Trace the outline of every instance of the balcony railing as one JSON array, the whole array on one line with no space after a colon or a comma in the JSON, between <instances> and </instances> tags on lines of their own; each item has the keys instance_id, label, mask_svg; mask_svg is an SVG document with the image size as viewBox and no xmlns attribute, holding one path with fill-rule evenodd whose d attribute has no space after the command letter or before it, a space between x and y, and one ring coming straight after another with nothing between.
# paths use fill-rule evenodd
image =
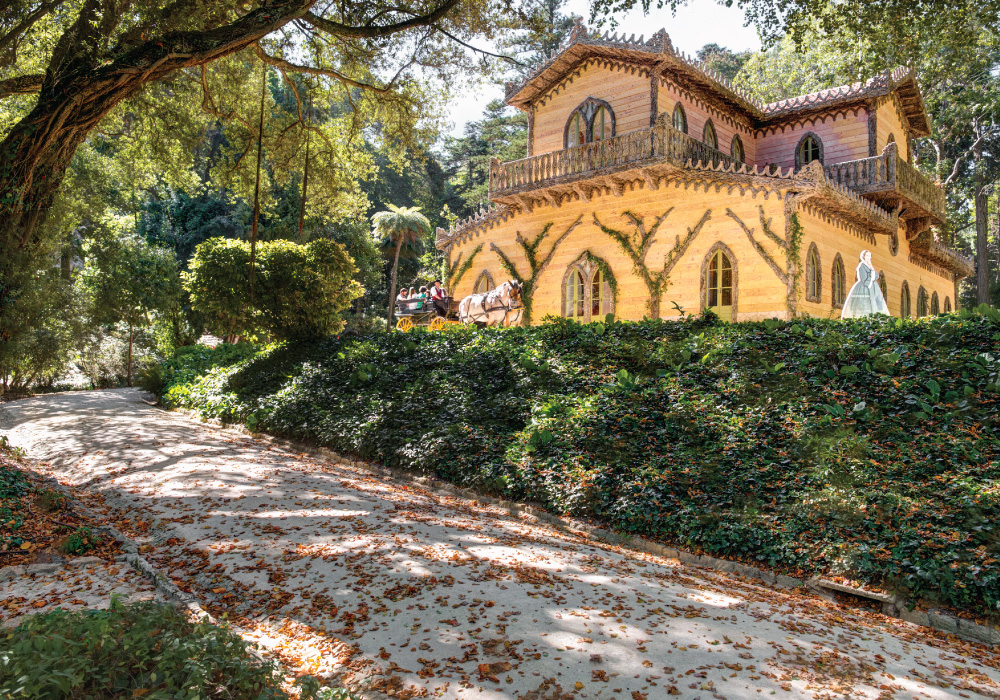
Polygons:
<instances>
[{"instance_id":1,"label":"balcony railing","mask_svg":"<svg viewBox=\"0 0 1000 700\"><path fill-rule=\"evenodd\" d=\"M943 221L946 214L946 199L944 191L911 165L898 156L896 144L890 144L879 156L833 164L823 167L827 178L860 194L870 194L884 192L896 192L926 212Z\"/></svg>"},{"instance_id":2,"label":"balcony railing","mask_svg":"<svg viewBox=\"0 0 1000 700\"><path fill-rule=\"evenodd\" d=\"M662 123L650 128L631 132L604 140L504 163L497 161L491 162L489 186L491 194L501 195L547 185L553 185L629 165L637 165L647 161L670 161L681 167L689 160L707 165L728 167L734 163L732 157Z\"/></svg>"}]
</instances>

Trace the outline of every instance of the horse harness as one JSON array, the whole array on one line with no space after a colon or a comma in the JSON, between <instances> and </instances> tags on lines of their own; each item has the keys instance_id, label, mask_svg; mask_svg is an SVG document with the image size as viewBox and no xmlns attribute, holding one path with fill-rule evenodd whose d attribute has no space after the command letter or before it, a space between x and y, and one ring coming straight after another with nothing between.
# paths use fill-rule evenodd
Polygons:
<instances>
[{"instance_id":1,"label":"horse harness","mask_svg":"<svg viewBox=\"0 0 1000 700\"><path fill-rule=\"evenodd\" d=\"M469 318L476 322L484 321L489 323L489 314L495 311L503 309L505 311L505 315L515 310L523 310L523 305L515 305L512 298L510 302L504 303L500 295L494 294L493 290L483 295L482 306L482 311L474 315L472 307L474 303L470 303ZM493 300L499 300L500 304L492 304ZM492 305L487 308L487 302L490 302Z\"/></svg>"}]
</instances>

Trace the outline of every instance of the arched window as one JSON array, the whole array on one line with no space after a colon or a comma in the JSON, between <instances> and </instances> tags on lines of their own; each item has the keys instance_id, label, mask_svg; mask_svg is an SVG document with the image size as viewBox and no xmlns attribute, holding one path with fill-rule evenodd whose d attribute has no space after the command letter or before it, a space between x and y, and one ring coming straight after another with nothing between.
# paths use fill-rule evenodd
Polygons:
<instances>
[{"instance_id":1,"label":"arched window","mask_svg":"<svg viewBox=\"0 0 1000 700\"><path fill-rule=\"evenodd\" d=\"M591 314L593 319L598 320L605 317L608 313L612 313L612 295L610 285L603 271L599 267L592 273L591 292Z\"/></svg>"},{"instance_id":2,"label":"arched window","mask_svg":"<svg viewBox=\"0 0 1000 700\"><path fill-rule=\"evenodd\" d=\"M743 144L741 138L737 135L735 135L732 140L731 145L731 157L739 164L745 163L745 153Z\"/></svg>"},{"instance_id":3,"label":"arched window","mask_svg":"<svg viewBox=\"0 0 1000 700\"><path fill-rule=\"evenodd\" d=\"M822 141L814 133L810 132L801 137L795 153L795 161L796 169L803 167L816 160L823 164L823 148Z\"/></svg>"},{"instance_id":4,"label":"arched window","mask_svg":"<svg viewBox=\"0 0 1000 700\"><path fill-rule=\"evenodd\" d=\"M950 298L950 297L946 296L945 298L944 305L944 313L951 313L952 309Z\"/></svg>"},{"instance_id":5,"label":"arched window","mask_svg":"<svg viewBox=\"0 0 1000 700\"><path fill-rule=\"evenodd\" d=\"M928 315L928 296L926 291L923 286L918 287L917 302L917 316L919 319Z\"/></svg>"},{"instance_id":6,"label":"arched window","mask_svg":"<svg viewBox=\"0 0 1000 700\"><path fill-rule=\"evenodd\" d=\"M703 142L707 145L714 149L718 149L718 140L714 125L711 119L706 121L703 132Z\"/></svg>"},{"instance_id":7,"label":"arched window","mask_svg":"<svg viewBox=\"0 0 1000 700\"><path fill-rule=\"evenodd\" d=\"M931 300L930 309L931 315L935 316L940 314L940 310L939 299L938 293L936 291L932 293Z\"/></svg>"},{"instance_id":8,"label":"arched window","mask_svg":"<svg viewBox=\"0 0 1000 700\"><path fill-rule=\"evenodd\" d=\"M844 265L839 252L835 258L832 269L832 286L831 290L832 304L833 308L842 308L846 294L846 275Z\"/></svg>"},{"instance_id":9,"label":"arched window","mask_svg":"<svg viewBox=\"0 0 1000 700\"><path fill-rule=\"evenodd\" d=\"M887 283L884 272L879 272L878 280L878 284L883 296L883 299L888 300Z\"/></svg>"},{"instance_id":10,"label":"arched window","mask_svg":"<svg viewBox=\"0 0 1000 700\"><path fill-rule=\"evenodd\" d=\"M615 117L610 105L606 102L597 98L589 97L572 112L566 126L564 141L567 148L578 146L587 143L611 138L615 133Z\"/></svg>"},{"instance_id":11,"label":"arched window","mask_svg":"<svg viewBox=\"0 0 1000 700\"><path fill-rule=\"evenodd\" d=\"M817 303L821 301L821 270L819 253L815 243L812 243L809 248L807 256L806 273L806 300Z\"/></svg>"},{"instance_id":12,"label":"arched window","mask_svg":"<svg viewBox=\"0 0 1000 700\"><path fill-rule=\"evenodd\" d=\"M735 320L736 295L736 270L731 252L722 243L717 243L709 252L705 262L703 279L704 293L703 300L704 306L718 315L722 320L731 321Z\"/></svg>"},{"instance_id":13,"label":"arched window","mask_svg":"<svg viewBox=\"0 0 1000 700\"><path fill-rule=\"evenodd\" d=\"M677 103L674 108L672 118L673 128L676 130L686 134L688 130L687 120L685 111L683 107L680 103Z\"/></svg>"},{"instance_id":14,"label":"arched window","mask_svg":"<svg viewBox=\"0 0 1000 700\"><path fill-rule=\"evenodd\" d=\"M582 320L584 316L585 300L585 289L583 275L579 269L573 268L567 277L565 285L565 317Z\"/></svg>"},{"instance_id":15,"label":"arched window","mask_svg":"<svg viewBox=\"0 0 1000 700\"><path fill-rule=\"evenodd\" d=\"M908 283L907 281L903 281L901 291L900 314L901 318L906 318L910 317L911 311L911 298Z\"/></svg>"},{"instance_id":16,"label":"arched window","mask_svg":"<svg viewBox=\"0 0 1000 700\"><path fill-rule=\"evenodd\" d=\"M563 312L566 317L582 322L600 321L609 313L614 313L614 299L608 274L585 253L568 267L563 282Z\"/></svg>"},{"instance_id":17,"label":"arched window","mask_svg":"<svg viewBox=\"0 0 1000 700\"><path fill-rule=\"evenodd\" d=\"M479 276L475 284L473 293L478 294L483 294L495 288L495 285L489 272L484 270Z\"/></svg>"}]
</instances>

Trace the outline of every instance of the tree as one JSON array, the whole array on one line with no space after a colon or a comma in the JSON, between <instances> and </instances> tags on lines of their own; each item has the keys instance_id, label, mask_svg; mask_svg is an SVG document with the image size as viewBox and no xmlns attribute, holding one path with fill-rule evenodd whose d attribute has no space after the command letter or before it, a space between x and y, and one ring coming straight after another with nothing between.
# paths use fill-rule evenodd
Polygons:
<instances>
[{"instance_id":1,"label":"tree","mask_svg":"<svg viewBox=\"0 0 1000 700\"><path fill-rule=\"evenodd\" d=\"M214 238L197 246L188 272L182 273L183 285L191 296L193 309L205 316L207 328L231 342L246 336L266 340L311 340L340 332L345 327L341 315L364 290L353 277L358 270L343 246L329 239L320 238L301 244L283 240L265 242L258 245L254 300L251 305L249 289L249 270L250 248L248 241Z\"/></svg>"},{"instance_id":2,"label":"tree","mask_svg":"<svg viewBox=\"0 0 1000 700\"><path fill-rule=\"evenodd\" d=\"M21 0L0 9L0 99L6 100L0 114L0 276L0 317L18 297L18 287L31 276L46 242L38 232L60 188L71 160L95 129L116 118L132 129L144 120L161 120L170 134L170 120L191 121L198 109L232 128L233 153L227 163L245 179L244 155L258 129L248 116L253 102L250 74L258 74L261 61L271 69L272 103L278 91L273 80L284 80L297 105L301 105L301 89L289 76L300 74L314 76L320 93L337 96L344 105L330 129L306 124L298 107L291 125L268 129L268 153L275 155L277 176L288 172L306 133L313 134L316 153L309 170L317 181L321 159L350 179L350 161L339 161L338 130L350 138L375 119L381 124L386 140L405 146L429 135L428 127L418 125L432 106L434 90L416 82L416 71L432 70L445 88L476 67L483 52L467 51L471 39L492 34L518 17L510 5L482 0L418 0L395 2L356 0L318 5L315 0L264 0L249 4L239 0L178 0L166 4L103 0Z\"/></svg>"},{"instance_id":3,"label":"tree","mask_svg":"<svg viewBox=\"0 0 1000 700\"><path fill-rule=\"evenodd\" d=\"M500 38L498 44L501 49L509 50L518 61L513 70L515 78L522 78L530 74L556 52L580 17L571 13L567 14L560 11L568 4L568 0L528 0L521 11L527 18L525 29Z\"/></svg>"},{"instance_id":4,"label":"tree","mask_svg":"<svg viewBox=\"0 0 1000 700\"><path fill-rule=\"evenodd\" d=\"M799 47L806 48L816 29L824 36L840 35L853 38L856 54L867 50L873 59L894 65L916 65L931 46L934 51L959 49L973 40L980 29L996 34L1000 33L1000 0L886 0L877 3L862 0L723 0L726 6L738 6L744 13L748 23L755 25L766 44L773 45L787 36ZM686 0L632 0L594 0L591 6L591 20L595 21L604 16L628 11L639 5L647 14L652 7L675 10L686 4Z\"/></svg>"},{"instance_id":5,"label":"tree","mask_svg":"<svg viewBox=\"0 0 1000 700\"><path fill-rule=\"evenodd\" d=\"M697 59L703 62L709 68L730 82L734 79L744 64L754 55L753 51L747 50L735 52L714 42L705 45L696 52Z\"/></svg>"},{"instance_id":6,"label":"tree","mask_svg":"<svg viewBox=\"0 0 1000 700\"><path fill-rule=\"evenodd\" d=\"M86 261L79 278L79 285L88 304L90 318L97 324L116 324L124 321L128 328L127 384L131 386L133 346L136 330L151 323L151 314L176 304L180 295L180 288L176 258L171 250L150 246L140 239L130 236L116 236L105 232L88 246Z\"/></svg>"},{"instance_id":7,"label":"tree","mask_svg":"<svg viewBox=\"0 0 1000 700\"><path fill-rule=\"evenodd\" d=\"M400 251L404 244L412 245L418 242L421 238L430 234L431 224L418 207L398 207L388 203L388 210L376 213L372 218L373 224L372 236L378 241L393 244L394 252L390 283L387 316L387 330L391 331L393 327L392 319L395 302L398 267Z\"/></svg>"}]
</instances>

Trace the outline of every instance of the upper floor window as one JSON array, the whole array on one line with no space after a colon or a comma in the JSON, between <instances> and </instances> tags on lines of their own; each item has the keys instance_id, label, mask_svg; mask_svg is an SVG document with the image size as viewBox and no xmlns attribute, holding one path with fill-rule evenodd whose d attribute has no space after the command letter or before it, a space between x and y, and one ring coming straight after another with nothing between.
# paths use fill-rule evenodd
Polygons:
<instances>
[{"instance_id":1,"label":"upper floor window","mask_svg":"<svg viewBox=\"0 0 1000 700\"><path fill-rule=\"evenodd\" d=\"M673 127L676 130L686 134L688 129L687 121L685 111L683 107L680 103L677 103L674 108L672 117Z\"/></svg>"},{"instance_id":2,"label":"upper floor window","mask_svg":"<svg viewBox=\"0 0 1000 700\"><path fill-rule=\"evenodd\" d=\"M613 110L607 102L591 97L586 100L573 111L567 123L565 135L565 143L567 148L610 138L615 134L615 118Z\"/></svg>"},{"instance_id":3,"label":"upper floor window","mask_svg":"<svg viewBox=\"0 0 1000 700\"><path fill-rule=\"evenodd\" d=\"M745 153L743 144L741 139L738 135L734 135L731 144L731 155L735 162L740 163L740 164L745 163Z\"/></svg>"},{"instance_id":4,"label":"upper floor window","mask_svg":"<svg viewBox=\"0 0 1000 700\"><path fill-rule=\"evenodd\" d=\"M803 167L814 161L818 160L822 165L823 159L823 145L819 137L810 132L803 136L796 149L795 158L795 163L796 169Z\"/></svg>"},{"instance_id":5,"label":"upper floor window","mask_svg":"<svg viewBox=\"0 0 1000 700\"><path fill-rule=\"evenodd\" d=\"M707 145L715 149L718 149L718 141L713 122L709 119L705 124L703 135L703 142Z\"/></svg>"}]
</instances>

